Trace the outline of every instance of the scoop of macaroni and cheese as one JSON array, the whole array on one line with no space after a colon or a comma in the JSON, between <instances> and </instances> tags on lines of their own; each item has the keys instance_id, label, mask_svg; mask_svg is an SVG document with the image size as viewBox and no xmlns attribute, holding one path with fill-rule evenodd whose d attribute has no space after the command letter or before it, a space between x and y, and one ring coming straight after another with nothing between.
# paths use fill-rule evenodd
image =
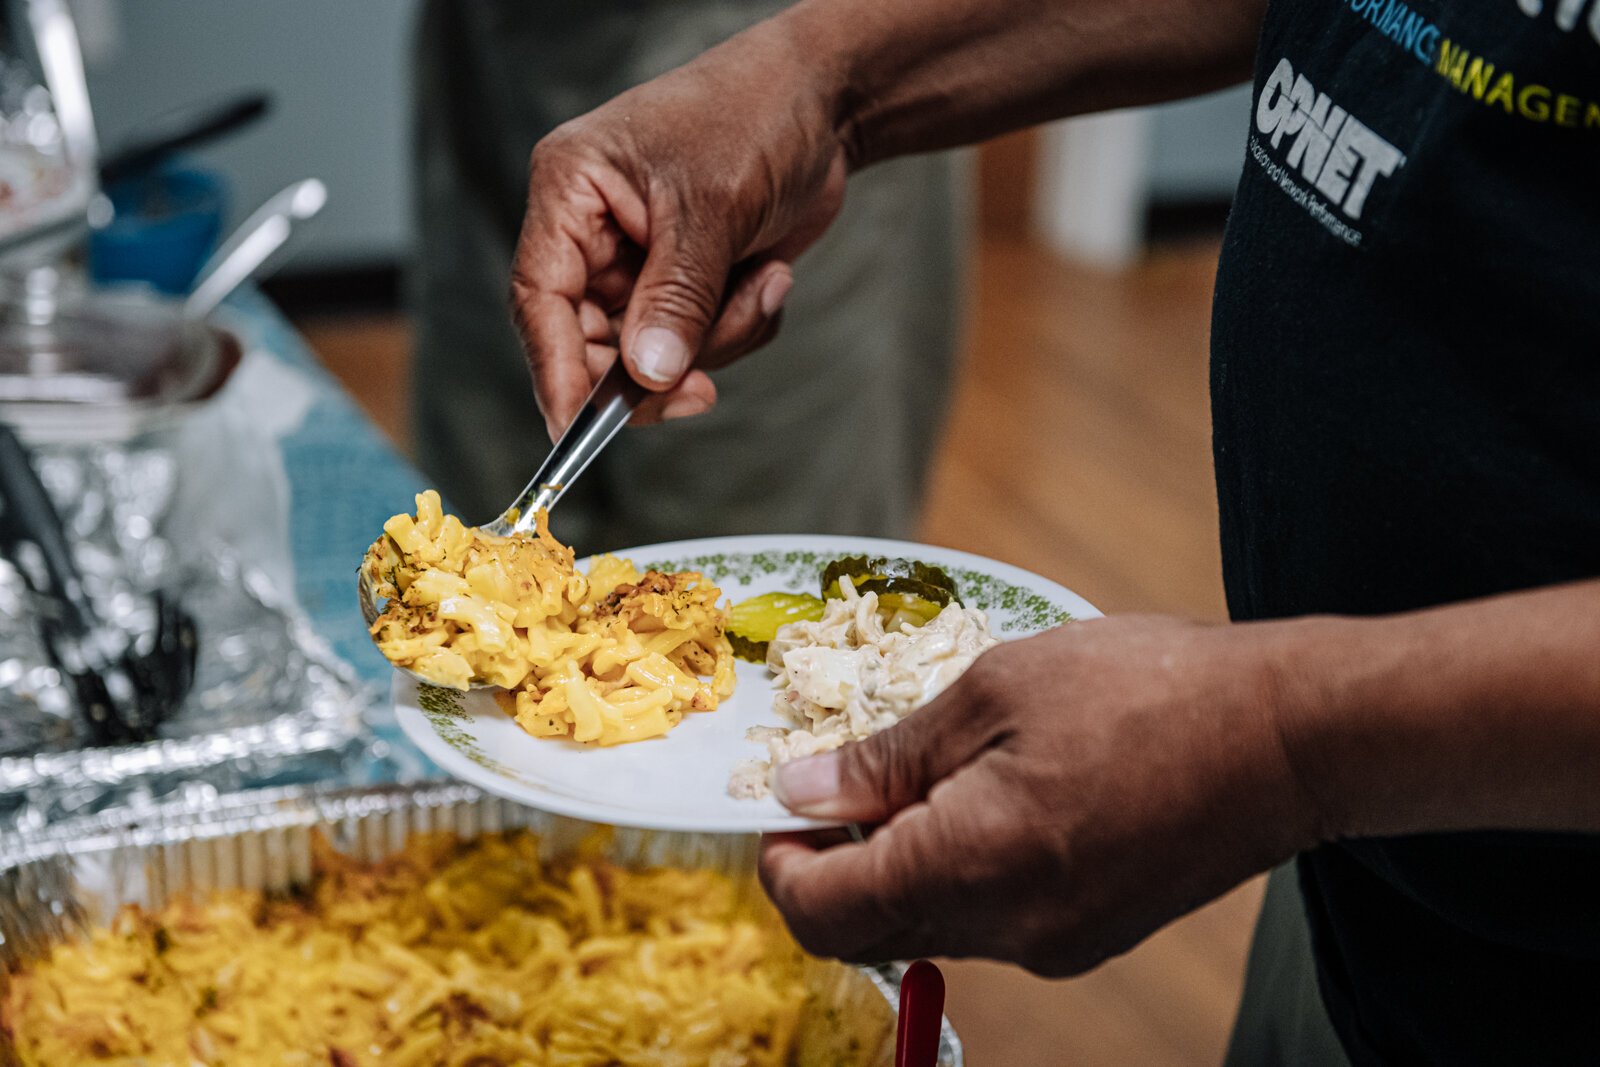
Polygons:
<instances>
[{"instance_id":1,"label":"scoop of macaroni and cheese","mask_svg":"<svg viewBox=\"0 0 1600 1067\"><path fill-rule=\"evenodd\" d=\"M363 562L378 596L388 600L370 632L385 657L435 684L457 690L484 683L513 691L496 696L527 732L607 745L666 734L689 711L711 711L734 690L734 667L717 588L697 573L640 572L628 561L611 556L596 557L587 574L578 571L573 550L550 535L546 514L538 514L534 534L497 537L443 513L439 495L431 490L416 496L417 514L393 516Z\"/></svg>"}]
</instances>

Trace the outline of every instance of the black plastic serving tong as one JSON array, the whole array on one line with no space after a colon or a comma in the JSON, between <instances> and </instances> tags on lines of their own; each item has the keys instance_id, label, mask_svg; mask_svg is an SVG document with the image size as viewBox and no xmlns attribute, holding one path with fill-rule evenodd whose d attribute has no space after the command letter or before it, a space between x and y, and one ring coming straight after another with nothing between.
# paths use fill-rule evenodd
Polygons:
<instances>
[{"instance_id":1,"label":"black plastic serving tong","mask_svg":"<svg viewBox=\"0 0 1600 1067\"><path fill-rule=\"evenodd\" d=\"M194 620L160 591L153 595L156 625L147 633L134 636L101 620L83 585L64 527L23 446L11 428L0 423L0 551L15 564L34 593L39 610L39 628L45 649L70 691L94 745L137 743L154 739L158 725L176 710L193 685L198 644Z\"/></svg>"}]
</instances>

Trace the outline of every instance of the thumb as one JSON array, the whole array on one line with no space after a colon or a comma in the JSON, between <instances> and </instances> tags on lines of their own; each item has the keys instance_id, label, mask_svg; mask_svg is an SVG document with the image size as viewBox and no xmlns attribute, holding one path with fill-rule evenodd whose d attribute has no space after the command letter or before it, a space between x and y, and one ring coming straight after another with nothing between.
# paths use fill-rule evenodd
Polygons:
<instances>
[{"instance_id":1,"label":"thumb","mask_svg":"<svg viewBox=\"0 0 1600 1067\"><path fill-rule=\"evenodd\" d=\"M778 765L773 790L779 801L797 815L848 822L882 822L899 811L925 799L934 786L977 757L990 745L992 735L983 716L969 699L964 700L959 683L932 702L890 728L861 741L847 744L835 751Z\"/></svg>"},{"instance_id":2,"label":"thumb","mask_svg":"<svg viewBox=\"0 0 1600 1067\"><path fill-rule=\"evenodd\" d=\"M635 379L652 390L663 391L677 383L690 368L712 323L717 316L732 263L731 255L703 230L668 223L655 232L628 305L621 334L622 353Z\"/></svg>"}]
</instances>

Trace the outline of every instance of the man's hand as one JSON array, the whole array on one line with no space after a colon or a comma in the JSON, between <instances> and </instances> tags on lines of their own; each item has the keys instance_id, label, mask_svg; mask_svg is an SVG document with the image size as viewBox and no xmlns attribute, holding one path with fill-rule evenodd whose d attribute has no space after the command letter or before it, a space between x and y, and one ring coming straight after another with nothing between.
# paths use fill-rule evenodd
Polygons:
<instances>
[{"instance_id":1,"label":"man's hand","mask_svg":"<svg viewBox=\"0 0 1600 1067\"><path fill-rule=\"evenodd\" d=\"M620 349L634 376L657 392L638 413L639 421L694 414L712 405L716 392L704 372L758 346L774 333L794 258L819 236L840 209L847 170L893 156L975 142L1033 122L1088 111L1171 99L1221 87L1248 74L1265 0L1082 0L1066 6L1053 0L802 0L695 60L555 130L533 150L528 208L513 273L512 304L534 373L536 395L553 436L570 421L590 387Z\"/></svg>"},{"instance_id":2,"label":"man's hand","mask_svg":"<svg viewBox=\"0 0 1600 1067\"><path fill-rule=\"evenodd\" d=\"M866 961L935 955L988 957L1014 961L1042 975L1065 976L1086 970L1245 879L1316 843L1322 837L1316 807L1302 790L1282 745L1276 717L1281 694L1273 664L1273 626L1203 626L1148 616L1073 624L991 650L941 696L887 732L829 754L781 767L778 796L796 813L861 822L887 821L864 844L838 843L834 834L771 837L764 847L762 879L802 945L816 953Z\"/></svg>"},{"instance_id":3,"label":"man's hand","mask_svg":"<svg viewBox=\"0 0 1600 1067\"><path fill-rule=\"evenodd\" d=\"M635 415L638 422L698 414L714 404L716 390L705 373L770 340L792 281L790 263L830 224L842 203L847 164L813 67L780 30L768 23L552 132L532 152L529 203L513 271L512 303L534 376L536 396L553 439L564 429L620 349L635 379L656 392Z\"/></svg>"},{"instance_id":4,"label":"man's hand","mask_svg":"<svg viewBox=\"0 0 1600 1067\"><path fill-rule=\"evenodd\" d=\"M816 952L863 960L975 954L1018 962L1044 975L1074 974L1130 947L1162 925L1301 850L1341 837L1487 829L1600 833L1600 581L1588 581L1376 619L1321 617L1217 627L1138 616L1075 624L991 650L941 696L887 732L829 754L780 767L778 796L795 812L858 822L888 821L863 844L829 844L829 835L774 837L764 846L763 881L802 944Z\"/></svg>"}]
</instances>

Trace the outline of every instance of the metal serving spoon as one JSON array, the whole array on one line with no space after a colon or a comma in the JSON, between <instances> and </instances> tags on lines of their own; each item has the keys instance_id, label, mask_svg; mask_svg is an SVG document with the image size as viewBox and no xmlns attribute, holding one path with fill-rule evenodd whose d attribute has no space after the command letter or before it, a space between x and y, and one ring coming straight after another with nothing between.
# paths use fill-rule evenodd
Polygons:
<instances>
[{"instance_id":1,"label":"metal serving spoon","mask_svg":"<svg viewBox=\"0 0 1600 1067\"><path fill-rule=\"evenodd\" d=\"M497 519L478 527L490 535L505 536L533 531L539 509L551 509L624 425L648 391L632 380L619 356L594 387L579 413L556 443L538 471L516 499ZM358 595L364 619L369 629L381 611L373 582L364 564L358 570ZM431 684L428 679L397 665L399 669L426 684ZM474 682L472 688L485 688L488 684Z\"/></svg>"},{"instance_id":2,"label":"metal serving spoon","mask_svg":"<svg viewBox=\"0 0 1600 1067\"><path fill-rule=\"evenodd\" d=\"M185 318L196 321L204 319L230 294L254 274L288 242L297 223L305 222L319 213L327 199L326 185L318 179L308 178L291 184L268 199L225 240L200 269L183 306L182 312Z\"/></svg>"}]
</instances>

